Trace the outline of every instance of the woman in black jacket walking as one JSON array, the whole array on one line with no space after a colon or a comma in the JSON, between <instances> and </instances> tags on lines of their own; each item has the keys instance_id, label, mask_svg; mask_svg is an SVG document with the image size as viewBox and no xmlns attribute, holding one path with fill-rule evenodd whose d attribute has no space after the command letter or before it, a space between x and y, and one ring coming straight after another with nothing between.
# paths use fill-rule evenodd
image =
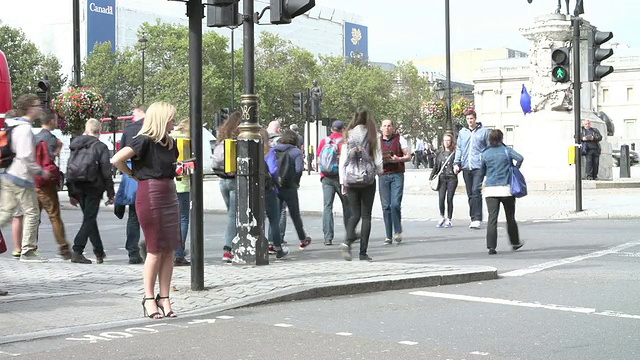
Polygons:
<instances>
[{"instance_id":1,"label":"woman in black jacket walking","mask_svg":"<svg viewBox=\"0 0 640 360\"><path fill-rule=\"evenodd\" d=\"M448 228L452 227L451 219L453 214L453 199L458 183L458 178L453 169L453 164L455 156L455 143L452 135L446 134L443 138L443 142L442 149L437 153L432 171L429 178L432 179L439 174L439 184L438 188L439 196L439 208L441 217L436 226L440 228L444 227ZM447 215L445 218L445 197L447 204Z\"/></svg>"}]
</instances>

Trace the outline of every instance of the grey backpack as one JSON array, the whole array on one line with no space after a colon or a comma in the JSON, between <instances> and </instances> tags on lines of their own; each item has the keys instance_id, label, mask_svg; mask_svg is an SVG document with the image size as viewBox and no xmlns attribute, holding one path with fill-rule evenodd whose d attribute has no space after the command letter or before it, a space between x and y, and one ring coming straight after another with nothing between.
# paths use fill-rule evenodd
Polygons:
<instances>
[{"instance_id":1,"label":"grey backpack","mask_svg":"<svg viewBox=\"0 0 640 360\"><path fill-rule=\"evenodd\" d=\"M376 174L374 161L370 154L370 144L368 143L366 133L362 142L358 143L351 139L347 140L347 150L348 148L344 185L347 187L365 187L374 183Z\"/></svg>"}]
</instances>

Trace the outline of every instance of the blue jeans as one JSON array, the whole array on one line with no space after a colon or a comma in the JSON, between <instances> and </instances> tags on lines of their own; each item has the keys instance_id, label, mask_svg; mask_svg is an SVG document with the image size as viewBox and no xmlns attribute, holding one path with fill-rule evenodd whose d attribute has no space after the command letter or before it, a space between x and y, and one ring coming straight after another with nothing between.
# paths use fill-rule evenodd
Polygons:
<instances>
[{"instance_id":1,"label":"blue jeans","mask_svg":"<svg viewBox=\"0 0 640 360\"><path fill-rule=\"evenodd\" d=\"M227 226L225 234L225 244L223 248L231 250L233 247L233 240L237 234L237 199L236 178L232 178L228 179L220 179L220 190L226 205L228 218L227 222Z\"/></svg>"},{"instance_id":2,"label":"blue jeans","mask_svg":"<svg viewBox=\"0 0 640 360\"><path fill-rule=\"evenodd\" d=\"M384 174L379 177L380 181L379 188L386 234L386 238L392 238L393 233L402 233L401 216L401 205L403 196L404 180L404 173L393 173L391 174Z\"/></svg>"},{"instance_id":3,"label":"blue jeans","mask_svg":"<svg viewBox=\"0 0 640 360\"><path fill-rule=\"evenodd\" d=\"M334 228L333 205L335 194L337 194L342 204L343 214L343 221L346 229L348 221L351 216L351 209L349 205L349 202L346 196L342 194L339 178L335 177L323 177L321 180L323 192L324 205L323 212L323 224L324 242L331 241L334 239Z\"/></svg>"},{"instance_id":4,"label":"blue jeans","mask_svg":"<svg viewBox=\"0 0 640 360\"><path fill-rule=\"evenodd\" d=\"M178 193L178 201L180 217L181 239L182 237L181 247L175 250L175 258L178 259L179 258L184 259L186 254L186 240L188 235L190 212L190 205L191 201L190 196L190 192L184 192L182 193Z\"/></svg>"},{"instance_id":5,"label":"blue jeans","mask_svg":"<svg viewBox=\"0 0 640 360\"><path fill-rule=\"evenodd\" d=\"M482 221L483 216L482 211L483 204L482 203L482 181L484 177L483 171L480 169L474 169L472 170L463 170L463 177L465 184L467 195L468 195L469 211L471 221Z\"/></svg>"},{"instance_id":6,"label":"blue jeans","mask_svg":"<svg viewBox=\"0 0 640 360\"><path fill-rule=\"evenodd\" d=\"M277 248L282 246L282 239L279 226L280 220L280 202L274 190L265 190L265 207L266 213L269 223L268 242Z\"/></svg>"},{"instance_id":7,"label":"blue jeans","mask_svg":"<svg viewBox=\"0 0 640 360\"><path fill-rule=\"evenodd\" d=\"M140 224L137 215L135 205L131 204L129 207L127 222L126 233L126 242L125 247L128 252L129 259L134 260L140 258L140 251L139 247L140 235Z\"/></svg>"}]
</instances>

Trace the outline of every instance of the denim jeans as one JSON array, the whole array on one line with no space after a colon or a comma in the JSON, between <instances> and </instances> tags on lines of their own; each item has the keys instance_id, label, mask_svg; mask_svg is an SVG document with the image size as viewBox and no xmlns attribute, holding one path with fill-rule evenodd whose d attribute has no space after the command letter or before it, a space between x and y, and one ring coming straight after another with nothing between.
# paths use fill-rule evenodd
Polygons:
<instances>
[{"instance_id":1,"label":"denim jeans","mask_svg":"<svg viewBox=\"0 0 640 360\"><path fill-rule=\"evenodd\" d=\"M512 196L507 197L487 197L486 200L488 212L487 234L487 238L486 240L488 249L495 249L497 246L497 222L501 203L503 205L507 222L507 231L511 245L516 245L520 244L518 225L515 219L515 207L516 199Z\"/></svg>"},{"instance_id":2,"label":"denim jeans","mask_svg":"<svg viewBox=\"0 0 640 360\"><path fill-rule=\"evenodd\" d=\"M588 149L585 158L585 172L587 179L597 180L597 178L599 167L599 163L600 149Z\"/></svg>"},{"instance_id":3,"label":"denim jeans","mask_svg":"<svg viewBox=\"0 0 640 360\"><path fill-rule=\"evenodd\" d=\"M391 174L384 174L379 177L380 181L379 188L386 234L386 238L392 238L393 233L402 233L401 216L401 204L403 196L404 180L404 173L393 173Z\"/></svg>"},{"instance_id":4,"label":"denim jeans","mask_svg":"<svg viewBox=\"0 0 640 360\"><path fill-rule=\"evenodd\" d=\"M361 230L360 250L359 255L362 256L366 256L367 252L371 229L371 219L372 209L375 198L375 192L376 188L375 183L368 186L360 188L350 188L347 190L347 194L351 208L351 214L346 229L346 239L345 243L349 244L349 245L355 241L357 237L356 227L358 222L362 219Z\"/></svg>"},{"instance_id":5,"label":"denim jeans","mask_svg":"<svg viewBox=\"0 0 640 360\"><path fill-rule=\"evenodd\" d=\"M484 175L482 169L475 169L471 170L463 170L463 178L465 183L467 195L468 195L469 211L471 221L482 221L483 216L482 209L482 182Z\"/></svg>"},{"instance_id":6,"label":"denim jeans","mask_svg":"<svg viewBox=\"0 0 640 360\"><path fill-rule=\"evenodd\" d=\"M231 178L225 179L223 177L220 181L220 190L227 208L227 226L224 239L226 240L223 249L233 249L233 240L237 234L237 199L236 178Z\"/></svg>"},{"instance_id":7,"label":"denim jeans","mask_svg":"<svg viewBox=\"0 0 640 360\"><path fill-rule=\"evenodd\" d=\"M287 222L287 207L285 206L281 206L280 209L279 222L280 236L283 241L284 239L286 230Z\"/></svg>"},{"instance_id":8,"label":"denim jeans","mask_svg":"<svg viewBox=\"0 0 640 360\"><path fill-rule=\"evenodd\" d=\"M76 253L83 253L87 243L87 240L90 240L93 246L93 251L95 255L100 256L104 255L104 249L98 227L97 218L102 199L102 195L87 194L83 194L79 202L83 215L83 221L79 230L74 239L73 250Z\"/></svg>"},{"instance_id":9,"label":"denim jeans","mask_svg":"<svg viewBox=\"0 0 640 360\"><path fill-rule=\"evenodd\" d=\"M129 260L134 260L140 258L140 251L139 247L140 235L140 226L137 214L135 205L131 204L129 207L126 232L126 242L125 247L128 252Z\"/></svg>"},{"instance_id":10,"label":"denim jeans","mask_svg":"<svg viewBox=\"0 0 640 360\"><path fill-rule=\"evenodd\" d=\"M265 190L265 208L267 217L269 222L268 241L269 243L274 245L274 247L282 247L282 239L279 226L280 220L280 202L274 190Z\"/></svg>"},{"instance_id":11,"label":"denim jeans","mask_svg":"<svg viewBox=\"0 0 640 360\"><path fill-rule=\"evenodd\" d=\"M324 242L331 241L334 239L334 228L333 205L336 193L337 194L342 204L343 214L343 220L345 228L351 215L351 211L347 197L342 194L339 178L335 177L326 177L326 176L321 179L324 203L323 214L323 224Z\"/></svg>"},{"instance_id":12,"label":"denim jeans","mask_svg":"<svg viewBox=\"0 0 640 360\"><path fill-rule=\"evenodd\" d=\"M304 228L300 213L299 204L298 194L296 186L291 188L282 188L278 189L278 197L280 200L280 205L281 209L285 207L285 203L289 211L289 213L300 241L304 240L306 238L306 234Z\"/></svg>"},{"instance_id":13,"label":"denim jeans","mask_svg":"<svg viewBox=\"0 0 640 360\"><path fill-rule=\"evenodd\" d=\"M181 238L182 240L180 248L176 249L175 254L175 259L184 259L186 254L186 240L188 235L190 212L190 205L191 203L190 192L177 193L178 199L179 210L180 218Z\"/></svg>"}]
</instances>

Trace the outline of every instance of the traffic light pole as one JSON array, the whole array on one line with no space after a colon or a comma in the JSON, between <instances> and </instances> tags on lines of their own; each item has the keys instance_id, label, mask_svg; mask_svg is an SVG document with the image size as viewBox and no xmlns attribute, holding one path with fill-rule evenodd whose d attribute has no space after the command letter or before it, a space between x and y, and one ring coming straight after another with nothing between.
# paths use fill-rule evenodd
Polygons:
<instances>
[{"instance_id":1,"label":"traffic light pole","mask_svg":"<svg viewBox=\"0 0 640 360\"><path fill-rule=\"evenodd\" d=\"M81 66L80 43L80 0L73 0L72 8L73 16L73 49L74 65L73 69L74 77L74 83L76 87L81 87Z\"/></svg>"},{"instance_id":2,"label":"traffic light pole","mask_svg":"<svg viewBox=\"0 0 640 360\"><path fill-rule=\"evenodd\" d=\"M190 231L191 239L191 291L204 291L204 269L203 204L202 133L203 93L202 70L202 29L203 7L201 0L189 0L187 4L187 15L189 19L189 50L190 120L192 151L196 160L196 165L191 178L191 192L192 200L191 219L193 219Z\"/></svg>"},{"instance_id":3,"label":"traffic light pole","mask_svg":"<svg viewBox=\"0 0 640 360\"><path fill-rule=\"evenodd\" d=\"M264 265L268 265L268 248L264 232L264 175L265 171L264 146L261 134L261 127L258 120L258 98L255 94L255 45L254 30L256 18L254 11L254 0L244 0L243 5L244 93L241 97L240 106L242 122L239 127L239 133L237 141L237 173L236 180L237 208L230 211L237 211L237 236L233 241L233 263Z\"/></svg>"},{"instance_id":4,"label":"traffic light pole","mask_svg":"<svg viewBox=\"0 0 640 360\"><path fill-rule=\"evenodd\" d=\"M576 212L583 211L582 206L582 156L580 151L581 137L581 101L580 44L580 28L582 20L579 16L574 16L573 21L573 72L574 74L573 79L574 115L575 137L575 145L576 149L575 160L575 184L576 206Z\"/></svg>"}]
</instances>

